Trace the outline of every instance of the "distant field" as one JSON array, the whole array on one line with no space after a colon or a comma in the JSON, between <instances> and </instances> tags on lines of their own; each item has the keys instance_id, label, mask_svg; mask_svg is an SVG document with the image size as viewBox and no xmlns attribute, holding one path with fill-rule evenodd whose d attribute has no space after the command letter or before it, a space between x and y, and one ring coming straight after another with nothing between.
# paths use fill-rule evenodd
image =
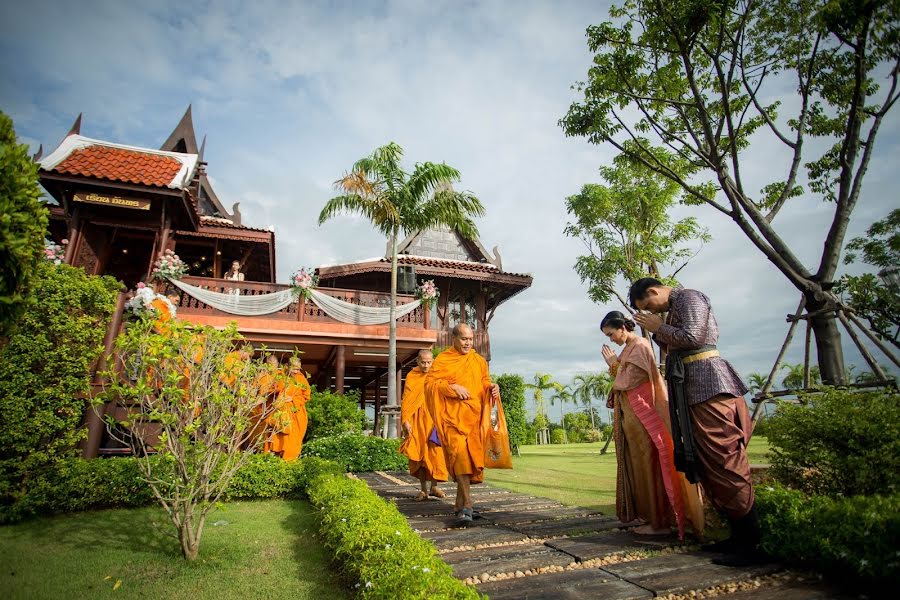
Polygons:
<instances>
[{"instance_id":1,"label":"distant field","mask_svg":"<svg viewBox=\"0 0 900 600\"><path fill-rule=\"evenodd\" d=\"M488 470L486 477L488 483L519 492L551 498L568 505L574 505L601 511L607 514L614 514L616 473L615 447L612 443L606 455L599 455L603 443L587 443L582 444L527 446L520 447L521 456L513 456L513 470ZM753 437L749 449L750 462L754 464L767 462L768 441L761 437Z\"/></svg>"}]
</instances>

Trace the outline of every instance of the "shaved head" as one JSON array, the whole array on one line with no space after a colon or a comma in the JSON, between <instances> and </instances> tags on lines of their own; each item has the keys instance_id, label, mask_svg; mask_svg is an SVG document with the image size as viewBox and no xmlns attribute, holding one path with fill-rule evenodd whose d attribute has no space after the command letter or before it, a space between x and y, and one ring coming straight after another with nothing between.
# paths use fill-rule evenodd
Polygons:
<instances>
[{"instance_id":1,"label":"shaved head","mask_svg":"<svg viewBox=\"0 0 900 600\"><path fill-rule=\"evenodd\" d=\"M423 372L427 373L431 367L433 363L433 355L431 349L420 349L417 354L416 361L418 368Z\"/></svg>"},{"instance_id":2,"label":"shaved head","mask_svg":"<svg viewBox=\"0 0 900 600\"><path fill-rule=\"evenodd\" d=\"M461 354L467 354L472 348L474 344L474 331L470 326L464 323L459 323L452 330L454 348Z\"/></svg>"}]
</instances>

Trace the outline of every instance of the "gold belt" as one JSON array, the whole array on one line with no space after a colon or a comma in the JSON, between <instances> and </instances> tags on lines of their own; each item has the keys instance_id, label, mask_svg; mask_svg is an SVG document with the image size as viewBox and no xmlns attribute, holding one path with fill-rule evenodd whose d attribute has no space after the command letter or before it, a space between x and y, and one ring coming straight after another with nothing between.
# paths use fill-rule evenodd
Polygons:
<instances>
[{"instance_id":1,"label":"gold belt","mask_svg":"<svg viewBox=\"0 0 900 600\"><path fill-rule=\"evenodd\" d=\"M720 356L719 351L717 350L711 350L703 352L697 354L691 355L682 359L682 364L688 364L697 361L708 359L714 357Z\"/></svg>"}]
</instances>

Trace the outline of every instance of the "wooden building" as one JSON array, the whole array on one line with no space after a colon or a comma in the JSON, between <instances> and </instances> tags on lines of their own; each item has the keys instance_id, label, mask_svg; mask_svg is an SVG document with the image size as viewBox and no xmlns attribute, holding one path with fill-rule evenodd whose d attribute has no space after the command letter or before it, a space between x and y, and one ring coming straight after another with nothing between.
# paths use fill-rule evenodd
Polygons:
<instances>
[{"instance_id":1,"label":"wooden building","mask_svg":"<svg viewBox=\"0 0 900 600\"><path fill-rule=\"evenodd\" d=\"M238 202L228 212L209 182L203 157L206 139L198 146L189 107L179 123L158 150L126 145L81 136L81 115L58 147L45 157L37 155L41 183L56 204L52 207L48 236L58 244L67 239L65 262L85 269L88 273L112 275L130 290L140 281L147 281L154 262L166 249L176 252L190 267L184 282L213 291L239 290L241 295L265 294L286 289L288 285L276 283L275 232L242 224ZM433 278L440 288L440 301L428 314L420 307L397 321L398 389L402 389L402 369L409 370L419 349L450 345L449 329L458 322L469 322L476 331L476 349L490 360L489 324L499 304L530 286L531 276L504 272L497 253L490 257L478 241L467 241L451 231L428 231L415 234L401 244L402 285L398 292L398 305L413 301L416 283ZM242 335L252 344L283 353L302 352L303 365L315 385L342 393L349 389L359 389L361 408L372 407L375 417L386 399L388 324L364 326L339 322L311 302L295 302L278 312L258 317L238 316L220 311L180 291L177 318L220 328L235 320ZM390 260L383 258L319 268L319 291L344 301L367 306L386 306L389 302ZM87 456L114 449L107 446L98 421L87 414L89 437L84 449ZM245 279L239 282L222 279L233 260L240 261ZM120 326L124 293L111 332Z\"/></svg>"}]
</instances>

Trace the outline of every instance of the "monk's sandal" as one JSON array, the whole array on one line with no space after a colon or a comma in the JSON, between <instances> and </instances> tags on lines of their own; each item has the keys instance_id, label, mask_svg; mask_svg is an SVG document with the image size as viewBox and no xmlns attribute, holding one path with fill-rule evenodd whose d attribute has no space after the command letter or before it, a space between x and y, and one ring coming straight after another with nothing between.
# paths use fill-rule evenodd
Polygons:
<instances>
[{"instance_id":1,"label":"monk's sandal","mask_svg":"<svg viewBox=\"0 0 900 600\"><path fill-rule=\"evenodd\" d=\"M473 519L473 513L472 509L468 508L463 508L456 513L457 521L458 526L466 526L472 523Z\"/></svg>"}]
</instances>

